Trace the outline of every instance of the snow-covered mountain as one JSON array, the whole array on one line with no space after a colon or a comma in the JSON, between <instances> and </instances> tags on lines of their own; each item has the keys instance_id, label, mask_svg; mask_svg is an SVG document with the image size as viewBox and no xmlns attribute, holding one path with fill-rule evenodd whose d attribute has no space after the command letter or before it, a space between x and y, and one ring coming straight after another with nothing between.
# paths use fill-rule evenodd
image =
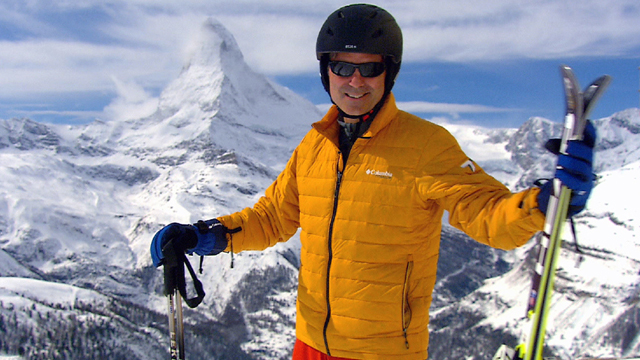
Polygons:
<instances>
[{"instance_id":1,"label":"snow-covered mountain","mask_svg":"<svg viewBox=\"0 0 640 360\"><path fill-rule=\"evenodd\" d=\"M162 271L151 267L149 245L154 233L169 222L190 223L236 211L253 204L280 171L300 139L322 115L314 105L248 68L232 35L213 20L203 25L199 46L176 80L162 92L157 111L148 118L114 122L97 121L84 126L57 126L20 119L0 120L0 277L0 324L11 320L9 327L0 326L0 352L25 353L29 359L48 358L48 352L72 347L74 358L88 358L96 346L110 355L102 358L162 358L167 351L166 302L162 294ZM207 295L201 307L186 313L193 330L186 340L190 353L197 358L251 358L254 352L270 358L285 358L292 343L299 242L294 240L268 252L236 256L232 271L228 255L207 259L202 277ZM62 333L79 322L91 332L111 318L100 342L92 338L77 344L50 338L52 333ZM50 282L76 296L72 302L48 295ZM77 289L90 289L109 301L98 302ZM33 316L53 318L46 326L36 326ZM141 321L126 321L138 316L146 318ZM123 310L114 314L111 306Z\"/></svg>"},{"instance_id":2,"label":"snow-covered mountain","mask_svg":"<svg viewBox=\"0 0 640 360\"><path fill-rule=\"evenodd\" d=\"M26 119L0 119L0 353L30 359L72 358L153 359L167 357L166 299L162 296L162 272L151 265L148 246L154 233L169 222L189 223L230 213L252 205L280 171L305 132L323 115L310 103L248 68L232 35L214 20L205 23L190 61L161 94L157 111L147 118L95 123L79 126L42 124ZM567 235L549 329L549 353L568 359L585 355L608 356L640 354L638 297L640 261L640 241L634 237L639 209L634 188L640 172L640 117L636 108L596 121L600 136L597 146L596 170L600 176L587 210L576 219L584 259L579 268L572 267L577 258L571 237ZM294 338L295 304L300 240L295 238L264 252L249 252L237 255L231 270L229 255L206 258L201 276L207 294L201 307L185 310L186 349L190 357L204 359L289 359ZM528 329L524 316L535 242L509 253L479 245L451 227L445 226L433 312L431 358L488 358L503 341L515 346ZM554 158L541 147L545 140L560 133L560 125L535 117L518 129L495 129L445 124L472 158L515 191L529 185L533 179L550 176Z\"/></svg>"},{"instance_id":3,"label":"snow-covered mountain","mask_svg":"<svg viewBox=\"0 0 640 360\"><path fill-rule=\"evenodd\" d=\"M630 109L595 121L599 136L596 148L595 170L598 178L586 210L575 217L578 248L568 226L566 227L548 327L547 356L565 359L587 358L637 357L640 352L640 309L638 305L640 280L640 242L636 236L640 211L635 185L640 179L640 113L638 109ZM429 354L434 358L474 357L478 359L491 357L501 342L513 346L525 341L531 325L526 319L526 302L531 284L531 274L537 252L536 241L531 241L527 246L508 253L496 251L498 267L505 270L502 274L484 281L476 288L461 297L453 297L451 302L437 302L432 314L432 340ZM561 126L539 118L532 118L515 132L507 131L499 144L507 151L513 163L503 180L516 190L534 179L548 177L552 173L553 157L542 148L545 139L561 134ZM463 135L472 129L453 127L451 132ZM446 275L440 274L439 287L448 287ZM474 141L481 142L495 137L484 135ZM448 239L443 237L443 246L446 250ZM485 250L480 256L495 255ZM478 261L474 255L472 262Z\"/></svg>"}]
</instances>

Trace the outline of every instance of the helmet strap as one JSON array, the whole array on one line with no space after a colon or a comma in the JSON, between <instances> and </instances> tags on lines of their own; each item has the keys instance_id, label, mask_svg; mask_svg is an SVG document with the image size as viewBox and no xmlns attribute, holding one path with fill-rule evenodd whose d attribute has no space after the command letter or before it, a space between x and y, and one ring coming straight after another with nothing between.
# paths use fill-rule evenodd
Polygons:
<instances>
[{"instance_id":1,"label":"helmet strap","mask_svg":"<svg viewBox=\"0 0 640 360\"><path fill-rule=\"evenodd\" d=\"M352 119L357 119L358 123L362 122L364 123L368 121L372 121L375 117L383 105L389 93L385 90L384 94L380 101L373 107L373 109L363 114L357 115L352 115L345 113L332 99L332 103L336 105L339 112L339 119L349 118Z\"/></svg>"},{"instance_id":2,"label":"helmet strap","mask_svg":"<svg viewBox=\"0 0 640 360\"><path fill-rule=\"evenodd\" d=\"M384 103L386 97L385 95L376 105L372 110L363 114L355 116L347 114L341 108L337 107L339 113L338 118L338 122L343 130L344 133L350 141L352 143L359 137L363 135L367 131L375 117ZM349 122L345 121L345 118L358 120L355 122Z\"/></svg>"}]
</instances>

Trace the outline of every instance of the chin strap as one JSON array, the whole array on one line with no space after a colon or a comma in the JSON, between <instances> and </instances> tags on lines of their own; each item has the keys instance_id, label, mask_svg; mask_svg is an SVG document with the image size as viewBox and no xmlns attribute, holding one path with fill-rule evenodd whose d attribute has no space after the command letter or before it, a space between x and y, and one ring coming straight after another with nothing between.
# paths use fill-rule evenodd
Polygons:
<instances>
[{"instance_id":1,"label":"chin strap","mask_svg":"<svg viewBox=\"0 0 640 360\"><path fill-rule=\"evenodd\" d=\"M343 111L340 107L336 105L339 112L339 120L342 120L344 122L343 118L358 119L358 123L365 122L370 121L368 120L373 120L383 105L387 97L388 96L383 96L383 98L375 105L373 109L363 114L359 115L350 115Z\"/></svg>"},{"instance_id":2,"label":"chin strap","mask_svg":"<svg viewBox=\"0 0 640 360\"><path fill-rule=\"evenodd\" d=\"M368 112L364 114L354 116L346 113L340 108L338 106L339 115L339 119L343 121L344 122L343 118L358 119L358 123L365 122L371 119L375 116L375 109L373 109Z\"/></svg>"}]
</instances>

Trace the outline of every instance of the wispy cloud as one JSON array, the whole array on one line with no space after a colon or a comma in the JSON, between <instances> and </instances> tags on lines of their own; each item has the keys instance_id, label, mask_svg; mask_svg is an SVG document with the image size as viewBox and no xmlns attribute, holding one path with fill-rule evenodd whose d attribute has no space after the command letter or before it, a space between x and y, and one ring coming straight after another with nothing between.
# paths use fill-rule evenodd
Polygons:
<instances>
[{"instance_id":1,"label":"wispy cloud","mask_svg":"<svg viewBox=\"0 0 640 360\"><path fill-rule=\"evenodd\" d=\"M138 84L145 89L160 89L176 76L185 60L187 45L207 17L215 17L234 34L247 62L257 71L271 75L291 75L318 72L314 53L317 31L328 14L345 3L337 0L276 1L248 0L186 0L178 2L166 0L97 0L65 1L31 0L24 2L0 2L0 99L29 98L32 94L89 91L116 93L113 77ZM637 57L640 52L640 27L636 24L640 14L640 3L636 0L587 0L579 2L527 0L499 0L488 2L472 0L441 1L433 0L379 0L378 4L393 13L403 29L405 42L405 62L453 61L458 62L509 59L556 59L580 56L620 56ZM468 105L468 111L483 111L473 105Z\"/></svg>"},{"instance_id":2,"label":"wispy cloud","mask_svg":"<svg viewBox=\"0 0 640 360\"><path fill-rule=\"evenodd\" d=\"M438 103L418 101L412 101L410 102L398 102L398 107L403 110L410 112L421 113L445 113L449 114L470 113L495 113L514 112L519 111L518 109L504 108L473 104Z\"/></svg>"},{"instance_id":3,"label":"wispy cloud","mask_svg":"<svg viewBox=\"0 0 640 360\"><path fill-rule=\"evenodd\" d=\"M152 96L138 84L134 82L124 82L115 77L111 77L116 87L118 96L107 106L104 109L104 114L108 120L126 120L143 118L152 114L156 111L158 104L158 98Z\"/></svg>"},{"instance_id":4,"label":"wispy cloud","mask_svg":"<svg viewBox=\"0 0 640 360\"><path fill-rule=\"evenodd\" d=\"M397 103L398 108L404 111L413 113L434 114L448 114L457 118L459 114L500 113L516 112L520 111L519 109L495 107L475 104L436 103L434 102L416 101L402 102L401 101ZM327 111L333 104L325 103L327 104L318 104L317 107L322 111Z\"/></svg>"},{"instance_id":5,"label":"wispy cloud","mask_svg":"<svg viewBox=\"0 0 640 360\"><path fill-rule=\"evenodd\" d=\"M104 113L100 111L85 110L16 110L12 112L18 117L35 118L46 116L47 117L61 117L65 119L65 122L72 123L85 123L92 120L103 117Z\"/></svg>"},{"instance_id":6,"label":"wispy cloud","mask_svg":"<svg viewBox=\"0 0 640 360\"><path fill-rule=\"evenodd\" d=\"M637 25L637 20L640 15L640 2L629 0L618 0L606 1L586 0L579 3L564 1L521 1L503 0L479 3L472 0L461 0L446 2L427 1L421 6L411 2L399 8L397 17L403 25L406 40L407 58L411 60L423 60L427 59L459 61L522 58L551 58L581 56L607 56L637 53L640 49L640 29Z\"/></svg>"},{"instance_id":7,"label":"wispy cloud","mask_svg":"<svg viewBox=\"0 0 640 360\"><path fill-rule=\"evenodd\" d=\"M112 74L125 78L144 78L149 85L157 85L166 81L167 74L175 65L156 51L148 49L130 47L123 45L105 45L68 41L41 39L21 41L23 42L0 42L0 97L19 97L23 94L88 91L105 91L113 89Z\"/></svg>"}]
</instances>

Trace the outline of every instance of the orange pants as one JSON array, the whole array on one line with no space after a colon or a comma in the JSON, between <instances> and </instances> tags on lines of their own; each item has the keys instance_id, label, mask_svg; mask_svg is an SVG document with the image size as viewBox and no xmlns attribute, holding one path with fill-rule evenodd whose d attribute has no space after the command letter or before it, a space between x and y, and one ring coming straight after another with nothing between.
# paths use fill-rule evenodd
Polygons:
<instances>
[{"instance_id":1,"label":"orange pants","mask_svg":"<svg viewBox=\"0 0 640 360\"><path fill-rule=\"evenodd\" d=\"M351 360L349 359L329 356L315 349L301 341L296 339L293 352L292 360Z\"/></svg>"}]
</instances>

